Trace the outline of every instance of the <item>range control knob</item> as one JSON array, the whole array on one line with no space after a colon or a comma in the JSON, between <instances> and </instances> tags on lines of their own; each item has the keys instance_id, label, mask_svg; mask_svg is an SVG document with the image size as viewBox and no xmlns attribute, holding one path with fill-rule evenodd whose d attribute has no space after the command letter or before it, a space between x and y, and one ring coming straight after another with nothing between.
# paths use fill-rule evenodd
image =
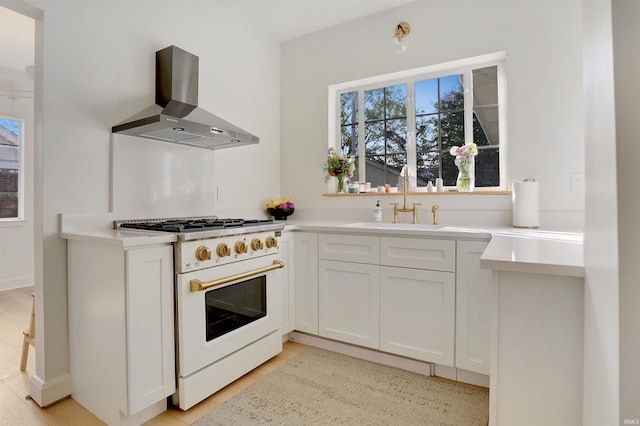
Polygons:
<instances>
[{"instance_id":1,"label":"range control knob","mask_svg":"<svg viewBox=\"0 0 640 426\"><path fill-rule=\"evenodd\" d=\"M231 250L227 243L221 243L217 245L216 252L218 256L219 257L223 257L230 256L231 254Z\"/></svg>"},{"instance_id":2,"label":"range control knob","mask_svg":"<svg viewBox=\"0 0 640 426\"><path fill-rule=\"evenodd\" d=\"M200 246L196 249L196 253L195 253L197 260L201 261L210 260L211 258L211 251L208 247L204 246Z\"/></svg>"},{"instance_id":3,"label":"range control knob","mask_svg":"<svg viewBox=\"0 0 640 426\"><path fill-rule=\"evenodd\" d=\"M252 250L256 251L264 249L263 248L263 242L258 238L253 238L251 242L251 246Z\"/></svg>"},{"instance_id":4,"label":"range control knob","mask_svg":"<svg viewBox=\"0 0 640 426\"><path fill-rule=\"evenodd\" d=\"M278 246L278 244L276 238L272 236L268 236L265 241L266 248L274 248Z\"/></svg>"},{"instance_id":5,"label":"range control knob","mask_svg":"<svg viewBox=\"0 0 640 426\"><path fill-rule=\"evenodd\" d=\"M240 240L236 242L234 248L236 253L239 254L247 253L248 249L248 248L245 242Z\"/></svg>"}]
</instances>

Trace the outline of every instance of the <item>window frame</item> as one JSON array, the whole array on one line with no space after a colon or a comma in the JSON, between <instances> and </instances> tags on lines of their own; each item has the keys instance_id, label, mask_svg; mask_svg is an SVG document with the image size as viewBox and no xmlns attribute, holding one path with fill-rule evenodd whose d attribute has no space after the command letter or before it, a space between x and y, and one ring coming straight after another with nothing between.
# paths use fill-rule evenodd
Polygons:
<instances>
[{"instance_id":1,"label":"window frame","mask_svg":"<svg viewBox=\"0 0 640 426\"><path fill-rule=\"evenodd\" d=\"M329 119L328 124L328 147L333 147L337 150L341 150L340 94L357 91L359 104L358 113L358 150L359 154L357 166L360 180L365 169L364 140L364 91L406 83L407 97L407 131L407 162L412 170L416 170L417 159L416 144L416 118L414 88L417 81L443 77L453 74L463 74L464 88L464 99L465 143L473 143L473 97L467 94L473 92L472 70L493 66L497 67L499 138L498 148L499 152L499 186L476 188L476 191L491 192L506 191L508 186L507 169L507 132L506 111L507 107L505 65L505 51L490 54L376 76L328 86ZM454 186L446 186L445 190L454 189ZM496 146L492 145L482 149Z\"/></svg>"},{"instance_id":2,"label":"window frame","mask_svg":"<svg viewBox=\"0 0 640 426\"><path fill-rule=\"evenodd\" d=\"M25 157L25 120L21 118L6 116L8 115L0 115L0 119L18 122L20 127L20 133L18 136L18 176L17 180L18 208L17 216L14 217L0 218L0 225L5 224L9 224L24 221L25 207L24 202L25 160L24 155Z\"/></svg>"}]
</instances>

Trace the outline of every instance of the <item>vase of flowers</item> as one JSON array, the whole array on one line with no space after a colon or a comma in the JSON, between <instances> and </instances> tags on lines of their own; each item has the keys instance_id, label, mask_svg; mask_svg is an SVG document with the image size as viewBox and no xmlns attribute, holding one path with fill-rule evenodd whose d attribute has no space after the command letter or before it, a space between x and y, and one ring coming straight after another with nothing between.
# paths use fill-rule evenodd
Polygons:
<instances>
[{"instance_id":1,"label":"vase of flowers","mask_svg":"<svg viewBox=\"0 0 640 426\"><path fill-rule=\"evenodd\" d=\"M325 177L325 181L334 176L337 180L337 193L346 193L346 180L350 179L353 175L353 171L355 170L355 160L353 157L349 157L337 152L332 146L328 151L327 163L323 165L323 169L327 172L327 176Z\"/></svg>"},{"instance_id":2,"label":"vase of flowers","mask_svg":"<svg viewBox=\"0 0 640 426\"><path fill-rule=\"evenodd\" d=\"M455 156L455 164L458 168L459 171L456 183L457 190L461 192L470 192L474 190L475 184L475 174L474 165L475 157L478 153L477 147L475 143L472 143L461 146L455 146L450 149L450 154Z\"/></svg>"}]
</instances>

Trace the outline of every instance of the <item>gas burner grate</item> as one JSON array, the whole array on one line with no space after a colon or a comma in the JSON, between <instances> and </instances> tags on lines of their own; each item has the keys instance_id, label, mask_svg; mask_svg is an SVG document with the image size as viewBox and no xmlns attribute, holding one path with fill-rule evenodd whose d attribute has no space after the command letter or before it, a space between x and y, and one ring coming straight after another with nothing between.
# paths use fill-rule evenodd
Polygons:
<instances>
[{"instance_id":1,"label":"gas burner grate","mask_svg":"<svg viewBox=\"0 0 640 426\"><path fill-rule=\"evenodd\" d=\"M157 231L180 233L243 227L250 226L273 223L273 220L267 219L254 219L220 218L214 216L210 217L177 218L138 220L133 220L115 221L116 228L124 228Z\"/></svg>"}]
</instances>

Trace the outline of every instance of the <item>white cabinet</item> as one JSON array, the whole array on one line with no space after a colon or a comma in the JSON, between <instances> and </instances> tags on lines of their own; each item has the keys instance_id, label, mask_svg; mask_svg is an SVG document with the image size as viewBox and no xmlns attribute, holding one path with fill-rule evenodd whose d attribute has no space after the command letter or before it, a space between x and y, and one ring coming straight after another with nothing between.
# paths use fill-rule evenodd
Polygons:
<instances>
[{"instance_id":1,"label":"white cabinet","mask_svg":"<svg viewBox=\"0 0 640 426\"><path fill-rule=\"evenodd\" d=\"M380 257L381 270L380 275L380 348L385 351L448 366L454 366L455 328L455 252L456 241L449 240L383 237L380 243L381 250Z\"/></svg>"},{"instance_id":2,"label":"white cabinet","mask_svg":"<svg viewBox=\"0 0 640 426\"><path fill-rule=\"evenodd\" d=\"M378 264L380 250L379 246L380 238L375 236L349 235L325 234L320 234L318 238L319 244L319 259L372 264Z\"/></svg>"},{"instance_id":3,"label":"white cabinet","mask_svg":"<svg viewBox=\"0 0 640 426\"><path fill-rule=\"evenodd\" d=\"M448 366L454 366L455 322L455 241L354 235L320 234L319 239L319 336L329 338Z\"/></svg>"},{"instance_id":4,"label":"white cabinet","mask_svg":"<svg viewBox=\"0 0 640 426\"><path fill-rule=\"evenodd\" d=\"M379 238L374 236L341 235L335 234L320 234L319 239L319 331L320 336L334 339L362 346L379 349Z\"/></svg>"},{"instance_id":5,"label":"white cabinet","mask_svg":"<svg viewBox=\"0 0 640 426\"><path fill-rule=\"evenodd\" d=\"M318 234L314 233L300 232L294 232L294 240L293 249L295 250L294 261L294 274L293 272L295 291L294 290L295 305L295 329L304 332L318 335Z\"/></svg>"},{"instance_id":6,"label":"white cabinet","mask_svg":"<svg viewBox=\"0 0 640 426\"><path fill-rule=\"evenodd\" d=\"M380 271L380 349L385 351L447 366L453 366L454 358L455 292L455 273L383 266Z\"/></svg>"},{"instance_id":7,"label":"white cabinet","mask_svg":"<svg viewBox=\"0 0 640 426\"><path fill-rule=\"evenodd\" d=\"M327 260L319 260L319 332L320 336L377 349L379 348L379 266L375 265Z\"/></svg>"},{"instance_id":8,"label":"white cabinet","mask_svg":"<svg viewBox=\"0 0 640 426\"><path fill-rule=\"evenodd\" d=\"M492 286L492 271L480 269L480 258L488 243L480 241L457 241L457 281L456 304L456 354L455 367L483 374L489 376L490 364L491 308Z\"/></svg>"},{"instance_id":9,"label":"white cabinet","mask_svg":"<svg viewBox=\"0 0 640 426\"><path fill-rule=\"evenodd\" d=\"M174 392L175 387L174 336L174 321L173 312L174 302L173 251L171 246L156 247L126 251L125 279L127 320L126 324L129 408L128 413L133 414L139 412Z\"/></svg>"},{"instance_id":10,"label":"white cabinet","mask_svg":"<svg viewBox=\"0 0 640 426\"><path fill-rule=\"evenodd\" d=\"M175 392L174 327L174 303L173 250L171 245L144 246L129 250L120 244L77 240L68 240L68 306L70 363L72 397L108 424L139 424L166 410L166 398Z\"/></svg>"},{"instance_id":11,"label":"white cabinet","mask_svg":"<svg viewBox=\"0 0 640 426\"><path fill-rule=\"evenodd\" d=\"M294 248L293 233L284 231L280 240L280 253L285 264L283 272L281 275L282 279L282 320L281 331L283 335L293 331L295 327L295 290L294 285L295 281L294 274Z\"/></svg>"},{"instance_id":12,"label":"white cabinet","mask_svg":"<svg viewBox=\"0 0 640 426\"><path fill-rule=\"evenodd\" d=\"M490 273L479 268L479 259L487 242L387 236L331 234L314 234L294 232L295 264L296 329L328 338L437 364L470 371L462 380L477 380L468 376L477 373L489 375L489 333L491 282ZM451 369L454 378L457 370Z\"/></svg>"},{"instance_id":13,"label":"white cabinet","mask_svg":"<svg viewBox=\"0 0 640 426\"><path fill-rule=\"evenodd\" d=\"M456 252L455 248L456 242L452 240L382 237L380 244L380 264L390 266L431 270L455 272L456 263L455 260Z\"/></svg>"},{"instance_id":14,"label":"white cabinet","mask_svg":"<svg viewBox=\"0 0 640 426\"><path fill-rule=\"evenodd\" d=\"M513 425L537 426L542 425L567 425L578 426L591 423L591 419L582 419L583 401L584 309L584 278L580 276L566 276L497 270L493 272L492 342L493 352L492 359L490 405L490 426Z\"/></svg>"}]
</instances>

